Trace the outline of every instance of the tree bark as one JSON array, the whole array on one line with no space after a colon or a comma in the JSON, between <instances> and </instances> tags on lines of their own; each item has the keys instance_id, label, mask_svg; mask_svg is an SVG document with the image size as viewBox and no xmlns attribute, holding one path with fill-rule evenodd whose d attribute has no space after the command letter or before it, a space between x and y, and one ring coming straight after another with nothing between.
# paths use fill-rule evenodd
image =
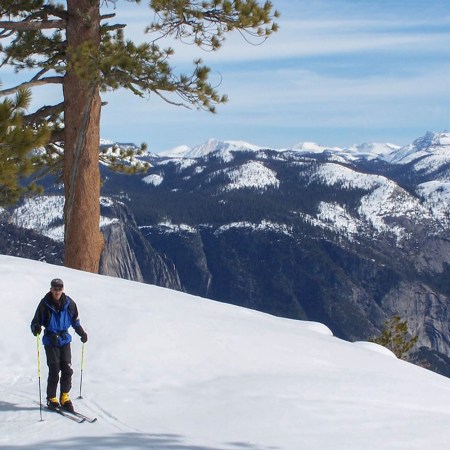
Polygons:
<instances>
[{"instance_id":1,"label":"tree bark","mask_svg":"<svg viewBox=\"0 0 450 450\"><path fill-rule=\"evenodd\" d=\"M88 77L80 75L72 65L75 57L73 51L87 43L93 44L92 48L100 48L100 11L99 0L67 0L68 19L67 24L67 40L69 52L67 69L63 84L65 108L64 112L65 124L65 150L63 174L65 189L65 205L64 209L65 227L65 247L64 264L68 267L98 273L100 255L103 247L103 238L99 230L100 214L100 182L99 159L100 125L101 102L96 74L92 74Z\"/></svg>"}]
</instances>

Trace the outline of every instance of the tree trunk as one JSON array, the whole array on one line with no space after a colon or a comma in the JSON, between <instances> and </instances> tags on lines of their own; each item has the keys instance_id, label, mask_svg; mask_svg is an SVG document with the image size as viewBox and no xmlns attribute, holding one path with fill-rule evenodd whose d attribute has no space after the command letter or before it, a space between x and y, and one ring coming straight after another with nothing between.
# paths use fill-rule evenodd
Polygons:
<instances>
[{"instance_id":1,"label":"tree trunk","mask_svg":"<svg viewBox=\"0 0 450 450\"><path fill-rule=\"evenodd\" d=\"M91 49L98 49L100 42L100 19L99 0L67 0L68 19L67 24L67 38L69 53L67 70L64 81L63 88L65 107L64 113L65 123L65 150L63 175L65 188L65 205L64 210L65 232L65 249L64 264L68 267L98 273L99 261L103 245L103 238L99 230L100 212L100 182L99 159L100 123L101 104L96 73L82 75L73 67L75 61L85 67L90 60L86 55L86 43L92 44ZM75 52L81 47L84 51Z\"/></svg>"}]
</instances>

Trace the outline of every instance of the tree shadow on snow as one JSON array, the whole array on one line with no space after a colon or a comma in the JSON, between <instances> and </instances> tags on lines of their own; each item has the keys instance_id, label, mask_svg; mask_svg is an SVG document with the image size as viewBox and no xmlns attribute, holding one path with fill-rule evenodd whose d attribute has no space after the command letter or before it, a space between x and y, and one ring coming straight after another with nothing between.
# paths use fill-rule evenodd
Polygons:
<instances>
[{"instance_id":1,"label":"tree shadow on snow","mask_svg":"<svg viewBox=\"0 0 450 450\"><path fill-rule=\"evenodd\" d=\"M168 450L240 450L244 449L249 450L275 450L275 447L264 447L243 442L232 442L220 447L215 447L191 445L184 442L183 436L172 434L156 434L134 433L121 433L119 434L104 436L82 436L53 441L49 440L39 442L40 447L54 450L81 449L97 450L112 449L129 449ZM16 449L29 450L36 450L36 444L32 445L10 445L4 446L0 445L0 449L5 449L12 450Z\"/></svg>"},{"instance_id":2,"label":"tree shadow on snow","mask_svg":"<svg viewBox=\"0 0 450 450\"><path fill-rule=\"evenodd\" d=\"M13 411L11 412L23 411L39 409L39 407L21 406L18 405L13 403L2 401L0 401L0 412Z\"/></svg>"}]
</instances>

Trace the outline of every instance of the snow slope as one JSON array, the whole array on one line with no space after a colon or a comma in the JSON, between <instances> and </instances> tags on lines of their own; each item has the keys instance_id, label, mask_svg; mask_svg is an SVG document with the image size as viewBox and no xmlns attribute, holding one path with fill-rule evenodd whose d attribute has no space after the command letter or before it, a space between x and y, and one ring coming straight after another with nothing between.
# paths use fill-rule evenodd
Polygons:
<instances>
[{"instance_id":1,"label":"snow slope","mask_svg":"<svg viewBox=\"0 0 450 450\"><path fill-rule=\"evenodd\" d=\"M12 257L0 256L0 331L0 449L73 449L242 450L362 450L414 449L447 450L450 443L450 379L398 360L375 345L353 344L337 339L321 324L289 320L156 287L82 272ZM77 301L82 322L90 337L85 349L82 400L74 400L78 409L99 419L96 424L77 424L49 412L43 412L44 422L39 420L36 340L29 331L29 323L39 300L47 291L50 279L57 276L65 280L67 293ZM72 399L79 392L81 344L77 338L73 342L74 384ZM46 366L42 360L42 383L45 390Z\"/></svg>"}]
</instances>

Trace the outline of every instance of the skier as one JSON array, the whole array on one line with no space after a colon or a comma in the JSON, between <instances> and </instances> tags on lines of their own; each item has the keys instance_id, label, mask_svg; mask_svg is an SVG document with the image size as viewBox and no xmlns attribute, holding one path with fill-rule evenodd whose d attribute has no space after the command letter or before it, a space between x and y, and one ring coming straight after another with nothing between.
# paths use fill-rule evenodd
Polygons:
<instances>
[{"instance_id":1,"label":"skier","mask_svg":"<svg viewBox=\"0 0 450 450\"><path fill-rule=\"evenodd\" d=\"M42 340L44 344L49 372L47 386L47 406L51 409L62 408L73 413L74 409L69 394L72 385L71 348L70 344L72 337L68 331L69 326L73 327L83 343L87 342L88 336L80 324L77 306L71 298L63 292L64 284L61 279L56 278L51 281L50 290L39 303L31 323L31 332L36 336L40 334L43 326L45 328L44 335ZM60 389L60 398L59 402L56 395L60 372L61 372Z\"/></svg>"}]
</instances>

